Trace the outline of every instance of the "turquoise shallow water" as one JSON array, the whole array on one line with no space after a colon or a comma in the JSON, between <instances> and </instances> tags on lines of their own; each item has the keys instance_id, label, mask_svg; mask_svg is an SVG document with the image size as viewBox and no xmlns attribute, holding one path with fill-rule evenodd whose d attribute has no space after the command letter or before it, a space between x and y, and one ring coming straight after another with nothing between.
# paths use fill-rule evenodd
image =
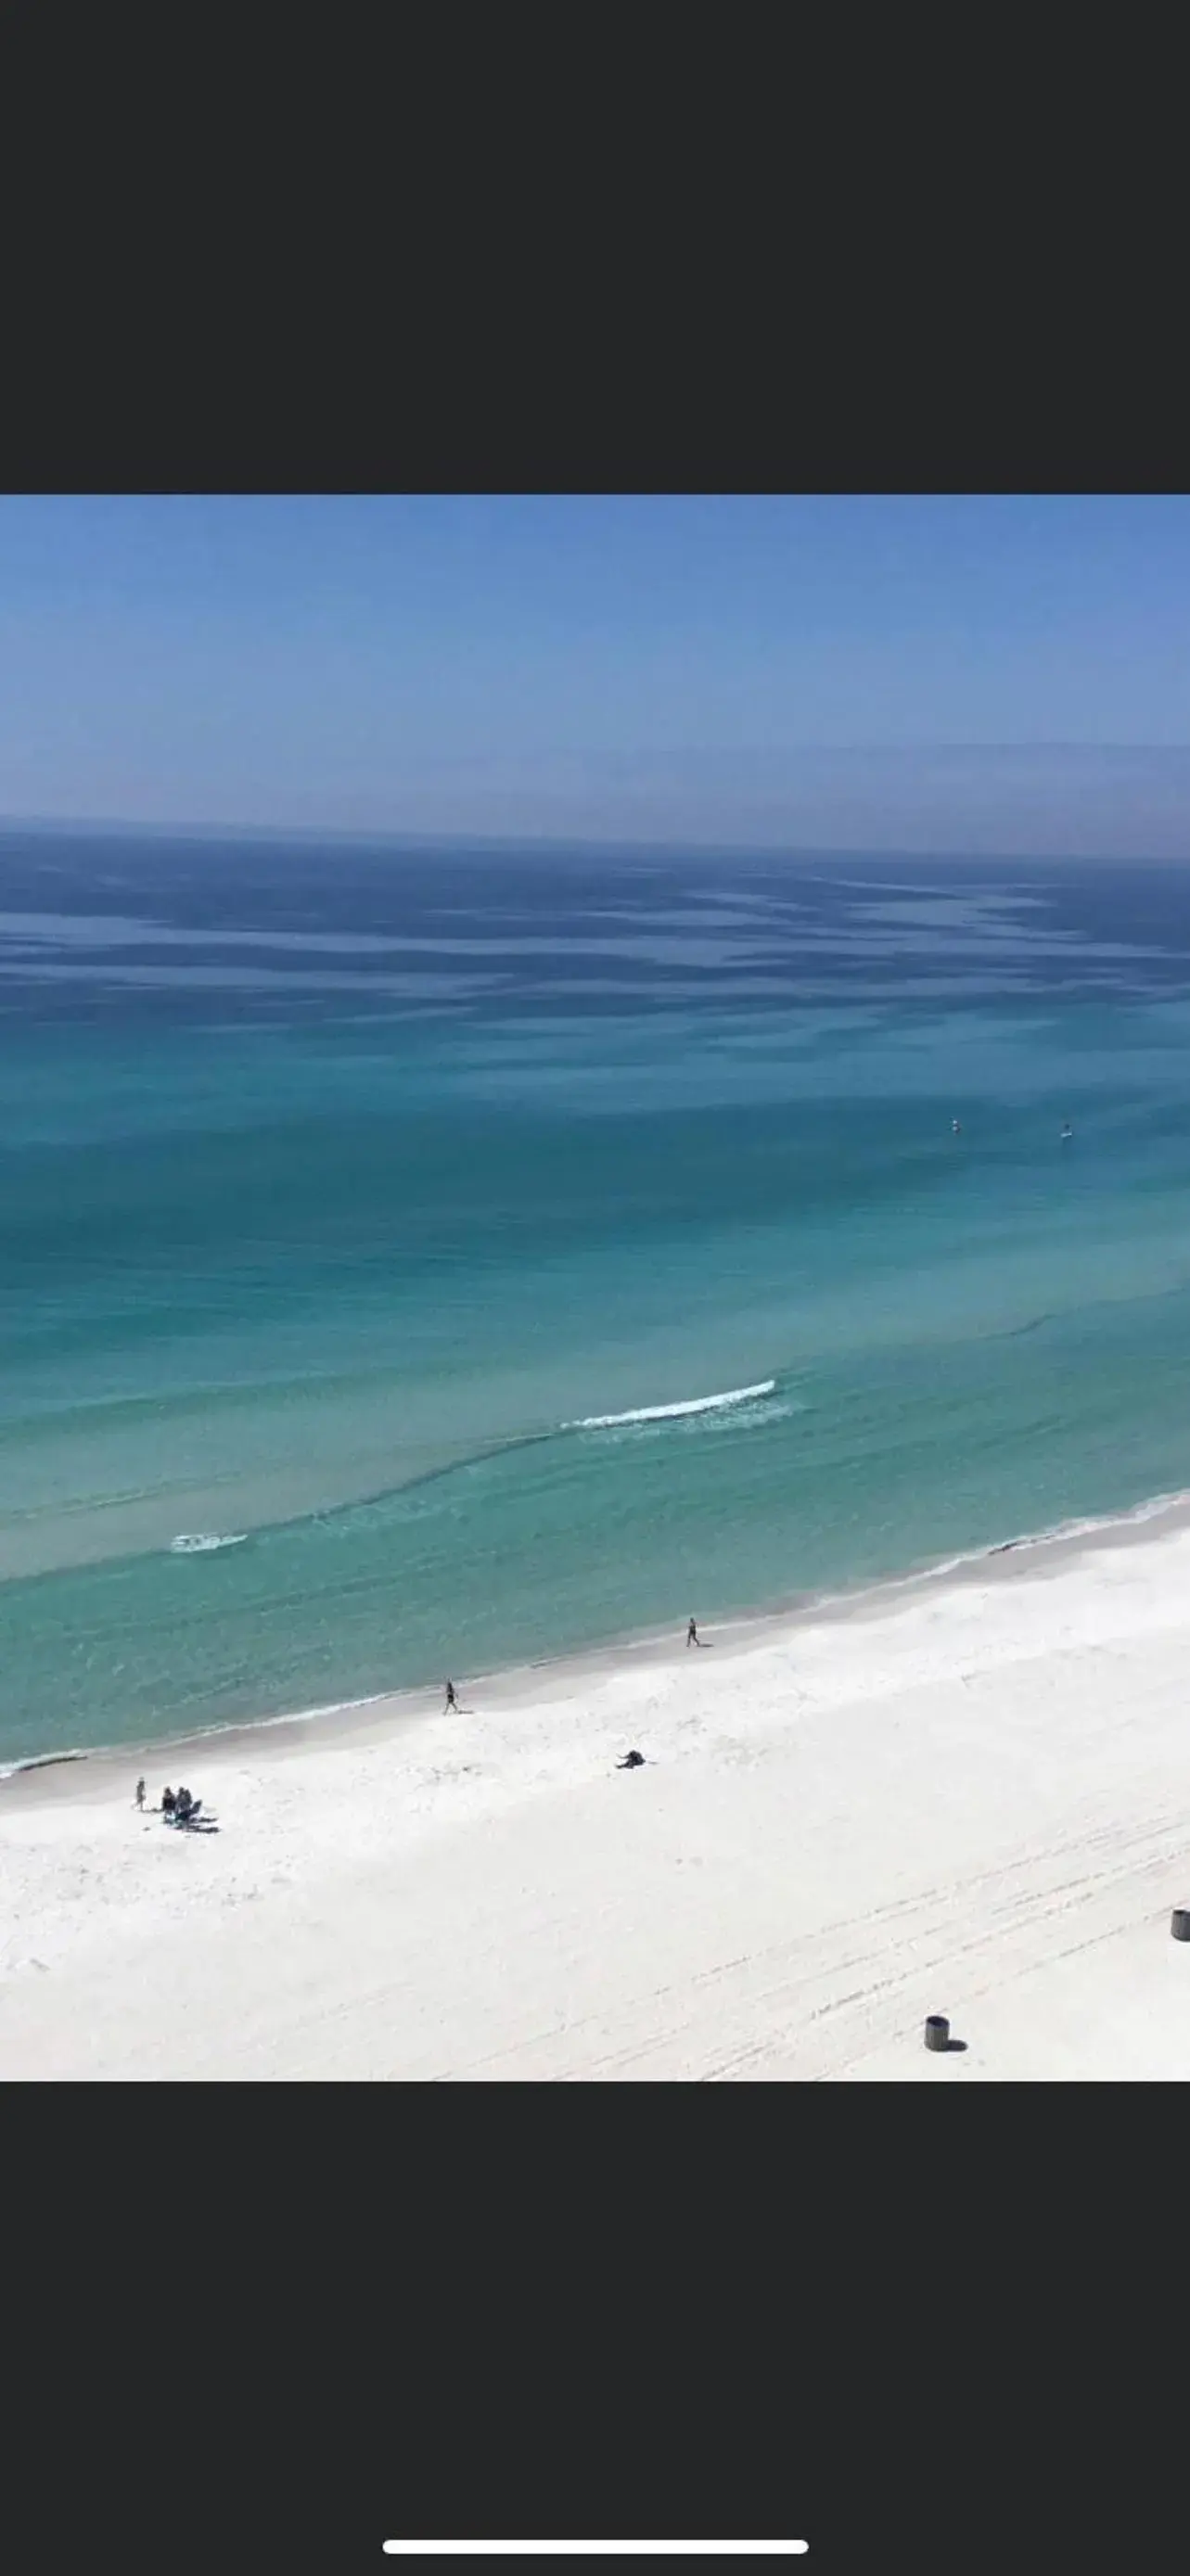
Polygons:
<instances>
[{"instance_id":1,"label":"turquoise shallow water","mask_svg":"<svg viewBox=\"0 0 1190 2576\"><path fill-rule=\"evenodd\" d=\"M268 1714L430 1679L861 1582L1190 1485L1190 882L1181 871L570 852L427 851L9 833L0 839L0 1653L0 1761ZM704 1412L664 1409L764 1387Z\"/></svg>"}]
</instances>

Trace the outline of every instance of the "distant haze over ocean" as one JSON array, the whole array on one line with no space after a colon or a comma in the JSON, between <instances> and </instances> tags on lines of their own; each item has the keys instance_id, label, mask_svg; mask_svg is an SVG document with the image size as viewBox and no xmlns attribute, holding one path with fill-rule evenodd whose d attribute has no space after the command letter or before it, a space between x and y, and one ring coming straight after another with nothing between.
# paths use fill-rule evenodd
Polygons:
<instances>
[{"instance_id":1,"label":"distant haze over ocean","mask_svg":"<svg viewBox=\"0 0 1190 2576\"><path fill-rule=\"evenodd\" d=\"M128 789L128 814L96 826L87 816L32 818L32 828L136 832L374 834L402 842L447 839L661 844L678 847L767 848L802 855L827 853L950 856L1190 860L1190 750L1180 745L976 744L966 745L843 745L806 749L757 746L729 752L692 745L666 754L552 753L526 765L504 757L396 759L383 776L330 794L265 793L261 807L231 820L222 815L163 817L158 797L136 821L137 790Z\"/></svg>"}]
</instances>

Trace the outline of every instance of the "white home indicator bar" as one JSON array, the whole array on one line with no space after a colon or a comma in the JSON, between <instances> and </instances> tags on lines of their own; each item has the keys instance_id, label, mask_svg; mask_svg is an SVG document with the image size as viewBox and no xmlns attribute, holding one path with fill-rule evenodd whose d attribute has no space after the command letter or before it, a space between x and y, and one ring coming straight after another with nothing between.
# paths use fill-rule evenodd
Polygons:
<instances>
[{"instance_id":1,"label":"white home indicator bar","mask_svg":"<svg viewBox=\"0 0 1190 2576\"><path fill-rule=\"evenodd\" d=\"M618 2555L699 2554L722 2556L807 2554L809 2545L805 2539L779 2540L549 2540L425 2541L390 2539L382 2544L386 2555L429 2555L556 2554Z\"/></svg>"}]
</instances>

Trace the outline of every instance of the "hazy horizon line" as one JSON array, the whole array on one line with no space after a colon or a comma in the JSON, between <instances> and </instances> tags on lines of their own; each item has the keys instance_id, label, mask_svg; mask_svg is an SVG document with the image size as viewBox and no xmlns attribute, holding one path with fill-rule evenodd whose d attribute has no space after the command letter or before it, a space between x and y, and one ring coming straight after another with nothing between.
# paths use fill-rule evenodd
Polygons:
<instances>
[{"instance_id":1,"label":"hazy horizon line","mask_svg":"<svg viewBox=\"0 0 1190 2576\"><path fill-rule=\"evenodd\" d=\"M0 814L0 836L18 831L98 838L119 834L148 840L300 842L391 847L412 852L422 849L511 852L533 849L600 854L669 854L847 863L854 860L911 863L936 860L975 865L1136 865L1169 868L1190 865L1190 852L1166 852L1122 847L1113 851L1038 849L970 850L942 840L930 848L864 843L825 845L808 841L754 842L738 836L703 840L691 835L588 834L525 830L514 834L370 827L328 823L149 820L112 815L17 814Z\"/></svg>"}]
</instances>

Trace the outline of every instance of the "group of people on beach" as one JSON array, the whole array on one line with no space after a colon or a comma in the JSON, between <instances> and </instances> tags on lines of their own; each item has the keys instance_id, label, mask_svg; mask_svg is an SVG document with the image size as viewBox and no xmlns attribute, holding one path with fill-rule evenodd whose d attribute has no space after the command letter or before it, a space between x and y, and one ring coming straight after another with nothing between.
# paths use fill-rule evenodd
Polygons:
<instances>
[{"instance_id":1,"label":"group of people on beach","mask_svg":"<svg viewBox=\"0 0 1190 2576\"><path fill-rule=\"evenodd\" d=\"M201 1808L202 1801L194 1799L188 1788L182 1787L175 1793L167 1785L162 1794L161 1811L166 1821L171 1821L177 1825L187 1825L196 1818Z\"/></svg>"},{"instance_id":2,"label":"group of people on beach","mask_svg":"<svg viewBox=\"0 0 1190 2576\"><path fill-rule=\"evenodd\" d=\"M176 1792L168 1784L163 1790L159 1811L168 1823L185 1826L193 1823L201 1813L202 1799L195 1800L188 1788L182 1787ZM146 1783L143 1777L137 1781L134 1803L138 1811L144 1812Z\"/></svg>"}]
</instances>

